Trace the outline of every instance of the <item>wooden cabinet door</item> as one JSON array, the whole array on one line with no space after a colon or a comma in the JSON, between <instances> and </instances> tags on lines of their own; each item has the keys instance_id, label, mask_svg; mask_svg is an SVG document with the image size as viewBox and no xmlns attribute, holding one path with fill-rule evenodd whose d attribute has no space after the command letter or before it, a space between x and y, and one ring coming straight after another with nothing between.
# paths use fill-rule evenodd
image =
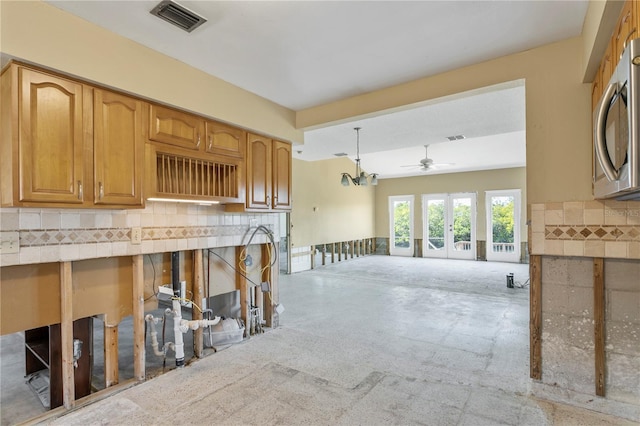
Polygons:
<instances>
[{"instance_id":1,"label":"wooden cabinet door","mask_svg":"<svg viewBox=\"0 0 640 426\"><path fill-rule=\"evenodd\" d=\"M247 157L246 161L247 173L247 208L264 209L270 209L272 201L271 177L272 167L272 140L258 135L247 134Z\"/></svg>"},{"instance_id":2,"label":"wooden cabinet door","mask_svg":"<svg viewBox=\"0 0 640 426\"><path fill-rule=\"evenodd\" d=\"M291 144L279 141L273 141L273 201L272 205L274 209L287 210L291 210L291 160L292 156L291 149Z\"/></svg>"},{"instance_id":3,"label":"wooden cabinet door","mask_svg":"<svg viewBox=\"0 0 640 426\"><path fill-rule=\"evenodd\" d=\"M82 84L27 69L19 68L19 102L20 188L19 200L23 202L46 202L82 204L84 200L83 190L84 176L83 154L84 150Z\"/></svg>"},{"instance_id":4,"label":"wooden cabinet door","mask_svg":"<svg viewBox=\"0 0 640 426\"><path fill-rule=\"evenodd\" d=\"M635 38L638 38L638 31L634 7L637 7L634 0L628 0L624 5L619 19L616 28L613 39L614 39L614 68L618 64L620 57L623 53L625 48L629 41Z\"/></svg>"},{"instance_id":5,"label":"wooden cabinet door","mask_svg":"<svg viewBox=\"0 0 640 426\"><path fill-rule=\"evenodd\" d=\"M107 91L94 89L94 203L99 204L138 206L143 204L142 191L144 152L144 142L142 137L143 115L141 101Z\"/></svg>"},{"instance_id":6,"label":"wooden cabinet door","mask_svg":"<svg viewBox=\"0 0 640 426\"><path fill-rule=\"evenodd\" d=\"M601 63L600 73L601 71L600 80L602 84L601 88L601 92L604 93L608 85L614 70L614 52L615 38L610 41Z\"/></svg>"},{"instance_id":7,"label":"wooden cabinet door","mask_svg":"<svg viewBox=\"0 0 640 426\"><path fill-rule=\"evenodd\" d=\"M640 38L640 5L638 1L639 0L630 0L633 4L633 8L635 16L634 21L634 23L636 30L632 38L635 39Z\"/></svg>"},{"instance_id":8,"label":"wooden cabinet door","mask_svg":"<svg viewBox=\"0 0 640 426\"><path fill-rule=\"evenodd\" d=\"M149 139L152 141L160 142L188 149L199 150L204 136L204 119L190 114L156 105L150 105L149 124Z\"/></svg>"},{"instance_id":9,"label":"wooden cabinet door","mask_svg":"<svg viewBox=\"0 0 640 426\"><path fill-rule=\"evenodd\" d=\"M596 75L592 84L592 113L594 112L602 94L602 86L603 84L601 80L602 75L601 74L601 68L598 68Z\"/></svg>"},{"instance_id":10,"label":"wooden cabinet door","mask_svg":"<svg viewBox=\"0 0 640 426\"><path fill-rule=\"evenodd\" d=\"M208 153L244 158L246 142L245 132L241 129L230 126L219 122L207 121L205 125L206 142L205 149Z\"/></svg>"}]
</instances>

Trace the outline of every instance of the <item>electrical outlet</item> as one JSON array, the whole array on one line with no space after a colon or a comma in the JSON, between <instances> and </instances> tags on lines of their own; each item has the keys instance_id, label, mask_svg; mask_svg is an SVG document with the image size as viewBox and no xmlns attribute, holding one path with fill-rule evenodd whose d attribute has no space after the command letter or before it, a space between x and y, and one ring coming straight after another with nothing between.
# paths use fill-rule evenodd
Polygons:
<instances>
[{"instance_id":1,"label":"electrical outlet","mask_svg":"<svg viewBox=\"0 0 640 426\"><path fill-rule=\"evenodd\" d=\"M131 244L137 245L141 244L142 235L141 228L139 227L133 227L135 228L131 228Z\"/></svg>"},{"instance_id":2,"label":"electrical outlet","mask_svg":"<svg viewBox=\"0 0 640 426\"><path fill-rule=\"evenodd\" d=\"M0 254L10 254L19 252L19 232L15 231L0 232Z\"/></svg>"}]
</instances>

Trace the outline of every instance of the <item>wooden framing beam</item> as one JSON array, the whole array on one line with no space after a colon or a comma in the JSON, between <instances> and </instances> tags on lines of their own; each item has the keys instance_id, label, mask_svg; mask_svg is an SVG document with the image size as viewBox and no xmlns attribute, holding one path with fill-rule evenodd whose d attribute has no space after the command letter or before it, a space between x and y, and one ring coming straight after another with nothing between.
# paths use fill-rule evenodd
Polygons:
<instances>
[{"instance_id":1,"label":"wooden framing beam","mask_svg":"<svg viewBox=\"0 0 640 426\"><path fill-rule=\"evenodd\" d=\"M337 244L338 246L337 253L338 257L338 261L339 263L342 259L342 242L338 242Z\"/></svg>"},{"instance_id":2,"label":"wooden framing beam","mask_svg":"<svg viewBox=\"0 0 640 426\"><path fill-rule=\"evenodd\" d=\"M104 365L105 387L109 387L119 383L118 347L118 325L109 325L105 323L104 326Z\"/></svg>"},{"instance_id":3,"label":"wooden framing beam","mask_svg":"<svg viewBox=\"0 0 640 426\"><path fill-rule=\"evenodd\" d=\"M193 320L202 320L203 318L202 308L204 295L203 259L203 254L202 250L198 249L193 252L194 261L193 282L193 293L192 316ZM198 358L202 358L204 354L204 339L203 328L200 327L194 331L193 343L194 355Z\"/></svg>"},{"instance_id":4,"label":"wooden framing beam","mask_svg":"<svg viewBox=\"0 0 640 426\"><path fill-rule=\"evenodd\" d=\"M61 307L61 321L60 325L61 333L61 350L62 386L63 404L65 408L70 409L74 407L75 403L75 391L73 349L73 313L72 309L73 305L72 268L72 262L60 262L60 285Z\"/></svg>"},{"instance_id":5,"label":"wooden framing beam","mask_svg":"<svg viewBox=\"0 0 640 426\"><path fill-rule=\"evenodd\" d=\"M322 266L325 266L326 264L325 256L326 252L326 244L323 244L322 247L322 260L321 262Z\"/></svg>"},{"instance_id":6,"label":"wooden framing beam","mask_svg":"<svg viewBox=\"0 0 640 426\"><path fill-rule=\"evenodd\" d=\"M259 289L257 289L261 297L262 305L263 318L267 327L273 327L273 312L274 308L272 300L273 284L273 278L271 263L271 254L268 242L267 244L261 244L261 261L262 271L261 280L269 282L270 292L265 294L268 297L264 297L264 293Z\"/></svg>"},{"instance_id":7,"label":"wooden framing beam","mask_svg":"<svg viewBox=\"0 0 640 426\"><path fill-rule=\"evenodd\" d=\"M331 246L331 262L332 264L335 263L335 243L332 243Z\"/></svg>"},{"instance_id":8,"label":"wooden framing beam","mask_svg":"<svg viewBox=\"0 0 640 426\"><path fill-rule=\"evenodd\" d=\"M594 298L594 333L595 355L595 391L597 396L605 396L606 386L606 378L605 374L606 370L605 341L605 294L604 271L604 258L593 258L593 276Z\"/></svg>"},{"instance_id":9,"label":"wooden framing beam","mask_svg":"<svg viewBox=\"0 0 640 426\"><path fill-rule=\"evenodd\" d=\"M529 270L530 278L530 377L539 381L542 375L541 366L541 344L542 312L541 308L542 296L541 288L542 284L541 263L541 255L530 255L530 262Z\"/></svg>"},{"instance_id":10,"label":"wooden framing beam","mask_svg":"<svg viewBox=\"0 0 640 426\"><path fill-rule=\"evenodd\" d=\"M354 257L354 240L351 240L349 244L351 259L355 258Z\"/></svg>"},{"instance_id":11,"label":"wooden framing beam","mask_svg":"<svg viewBox=\"0 0 640 426\"><path fill-rule=\"evenodd\" d=\"M245 326L245 337L250 338L250 333L249 331L251 323L250 309L251 305L250 294L248 290L248 282L244 275L240 271L237 267L236 278L236 287L240 292L241 318L244 322ZM238 265L240 261L244 247L242 246L236 246L235 251L235 265Z\"/></svg>"},{"instance_id":12,"label":"wooden framing beam","mask_svg":"<svg viewBox=\"0 0 640 426\"><path fill-rule=\"evenodd\" d=\"M144 308L144 262L143 255L134 255L132 258L133 274L133 302L132 306L133 322L133 338L134 376L135 380L142 381L145 379L145 331Z\"/></svg>"}]
</instances>

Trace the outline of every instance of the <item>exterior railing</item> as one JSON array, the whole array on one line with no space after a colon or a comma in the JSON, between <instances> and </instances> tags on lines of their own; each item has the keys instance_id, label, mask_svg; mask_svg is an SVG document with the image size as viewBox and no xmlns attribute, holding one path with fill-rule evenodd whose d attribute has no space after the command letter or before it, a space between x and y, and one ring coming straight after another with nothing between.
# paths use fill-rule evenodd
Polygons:
<instances>
[{"instance_id":1,"label":"exterior railing","mask_svg":"<svg viewBox=\"0 0 640 426\"><path fill-rule=\"evenodd\" d=\"M515 249L515 247L514 243L492 243L492 251L495 253L514 253Z\"/></svg>"}]
</instances>

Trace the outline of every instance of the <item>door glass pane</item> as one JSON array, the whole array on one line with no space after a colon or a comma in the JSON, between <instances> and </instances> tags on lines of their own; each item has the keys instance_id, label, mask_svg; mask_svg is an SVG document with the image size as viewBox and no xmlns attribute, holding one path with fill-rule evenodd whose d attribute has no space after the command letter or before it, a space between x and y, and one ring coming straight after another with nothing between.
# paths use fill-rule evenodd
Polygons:
<instances>
[{"instance_id":1,"label":"door glass pane","mask_svg":"<svg viewBox=\"0 0 640 426\"><path fill-rule=\"evenodd\" d=\"M428 238L426 246L428 250L444 250L445 214L445 204L444 200L427 200Z\"/></svg>"},{"instance_id":2,"label":"door glass pane","mask_svg":"<svg viewBox=\"0 0 640 426\"><path fill-rule=\"evenodd\" d=\"M495 253L513 253L515 248L514 241L514 218L515 196L493 196L491 199L492 237L492 246L490 250Z\"/></svg>"},{"instance_id":3,"label":"door glass pane","mask_svg":"<svg viewBox=\"0 0 640 426\"><path fill-rule=\"evenodd\" d=\"M410 230L410 201L394 201L393 207L394 209L393 213L394 227L394 246L397 248L406 248L410 247L410 239L411 235Z\"/></svg>"},{"instance_id":4,"label":"door glass pane","mask_svg":"<svg viewBox=\"0 0 640 426\"><path fill-rule=\"evenodd\" d=\"M470 251L472 247L471 238L471 220L472 216L471 211L471 198L455 198L453 201L453 249L456 251Z\"/></svg>"}]
</instances>

